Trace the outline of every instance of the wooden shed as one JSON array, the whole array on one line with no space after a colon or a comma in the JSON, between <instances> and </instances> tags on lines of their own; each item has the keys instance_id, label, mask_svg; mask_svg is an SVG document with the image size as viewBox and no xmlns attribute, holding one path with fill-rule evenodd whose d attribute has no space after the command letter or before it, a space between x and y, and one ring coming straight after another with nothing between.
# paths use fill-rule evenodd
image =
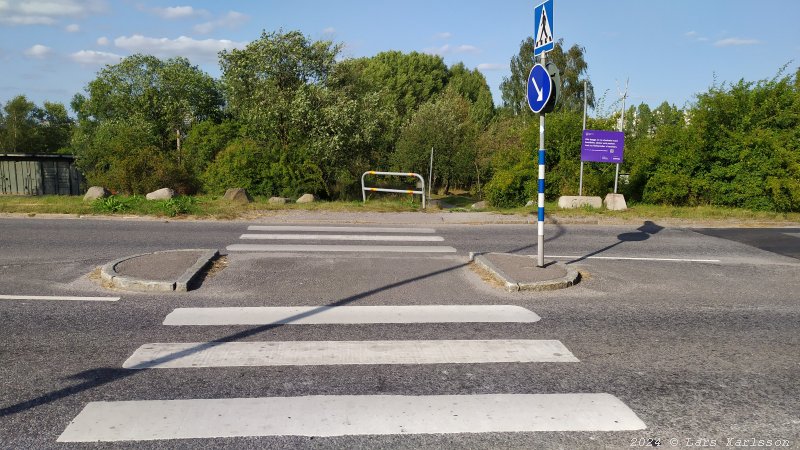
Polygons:
<instances>
[{"instance_id":1,"label":"wooden shed","mask_svg":"<svg viewBox=\"0 0 800 450\"><path fill-rule=\"evenodd\" d=\"M83 178L75 165L75 156L71 155L36 154L0 154L0 195L81 195Z\"/></svg>"}]
</instances>

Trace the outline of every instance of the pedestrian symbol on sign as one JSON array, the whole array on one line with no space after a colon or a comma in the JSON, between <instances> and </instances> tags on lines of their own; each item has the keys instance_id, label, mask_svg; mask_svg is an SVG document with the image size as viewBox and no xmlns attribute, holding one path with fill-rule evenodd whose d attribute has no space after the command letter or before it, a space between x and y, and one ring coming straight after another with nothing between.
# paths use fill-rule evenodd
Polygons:
<instances>
[{"instance_id":1,"label":"pedestrian symbol on sign","mask_svg":"<svg viewBox=\"0 0 800 450\"><path fill-rule=\"evenodd\" d=\"M553 40L552 33L550 25L550 21L548 20L546 8L541 9L540 25L537 31L536 42L536 47L543 46L552 42Z\"/></svg>"},{"instance_id":2,"label":"pedestrian symbol on sign","mask_svg":"<svg viewBox=\"0 0 800 450\"><path fill-rule=\"evenodd\" d=\"M555 45L554 36L554 29L553 0L546 0L542 3L534 8L535 27L534 48L534 55L538 55L544 52L553 50Z\"/></svg>"}]
</instances>

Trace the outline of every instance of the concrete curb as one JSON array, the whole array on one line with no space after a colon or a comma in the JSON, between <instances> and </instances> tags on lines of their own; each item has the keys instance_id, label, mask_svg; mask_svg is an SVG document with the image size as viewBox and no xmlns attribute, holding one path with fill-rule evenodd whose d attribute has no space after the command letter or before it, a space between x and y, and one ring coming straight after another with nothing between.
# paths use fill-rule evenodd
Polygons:
<instances>
[{"instance_id":1,"label":"concrete curb","mask_svg":"<svg viewBox=\"0 0 800 450\"><path fill-rule=\"evenodd\" d=\"M572 286L580 280L580 273L573 267L559 262L553 263L557 266L564 268L567 271L565 276L549 280L534 282L520 282L515 279L481 254L470 252L470 260L489 272L504 285L505 289L510 292L525 291L544 291L562 289Z\"/></svg>"},{"instance_id":2,"label":"concrete curb","mask_svg":"<svg viewBox=\"0 0 800 450\"><path fill-rule=\"evenodd\" d=\"M147 253L128 256L111 262L105 265L101 269L101 279L114 287L119 289L143 292L170 292L174 291L183 292L189 291L188 287L196 278L203 269L215 258L220 255L217 249L181 249ZM160 281L140 279L131 277L126 277L118 274L115 269L118 264L131 259L148 255L175 252L187 252L185 251L202 252L195 263L174 281Z\"/></svg>"}]
</instances>

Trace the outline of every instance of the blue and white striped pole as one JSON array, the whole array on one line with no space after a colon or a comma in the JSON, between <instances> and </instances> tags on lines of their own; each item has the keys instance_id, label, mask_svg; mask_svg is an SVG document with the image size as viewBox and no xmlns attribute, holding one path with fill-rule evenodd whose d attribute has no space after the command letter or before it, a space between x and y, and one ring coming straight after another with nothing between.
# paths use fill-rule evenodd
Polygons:
<instances>
[{"instance_id":1,"label":"blue and white striped pole","mask_svg":"<svg viewBox=\"0 0 800 450\"><path fill-rule=\"evenodd\" d=\"M544 252L543 248L544 236L544 215L545 169L545 147L544 143L545 123L545 114L540 112L539 142L538 163L538 235L537 248L538 252L537 267L544 267ZM546 52L541 53L541 63L544 67L546 63Z\"/></svg>"}]
</instances>

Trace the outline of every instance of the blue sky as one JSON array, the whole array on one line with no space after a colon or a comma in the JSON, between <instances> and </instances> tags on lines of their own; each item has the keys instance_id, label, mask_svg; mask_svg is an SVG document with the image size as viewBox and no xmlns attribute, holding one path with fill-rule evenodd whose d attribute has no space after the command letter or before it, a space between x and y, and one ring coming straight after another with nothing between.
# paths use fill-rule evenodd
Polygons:
<instances>
[{"instance_id":1,"label":"blue sky","mask_svg":"<svg viewBox=\"0 0 800 450\"><path fill-rule=\"evenodd\" d=\"M205 1L189 0L140 1L134 0L0 0L0 103L22 93L39 105L45 100L67 103L75 93L81 92L102 65L137 52L154 54L161 57L185 56L214 76L219 76L216 52L224 48L241 47L260 36L261 30L299 30L314 39L330 39L345 44L345 57L371 56L384 50L416 51L440 54L449 65L460 61L483 72L499 105L499 86L521 41L534 33L533 8L540 0L473 1L435 0L370 1L362 0ZM630 78L629 104L647 103L655 106L666 100L681 107L714 83L771 78L787 62L792 74L800 64L800 3L794 0L752 1L724 0L621 0L615 1L555 0L554 34L568 45L577 43L585 47L590 77L606 110L617 100L617 90Z\"/></svg>"}]
</instances>

